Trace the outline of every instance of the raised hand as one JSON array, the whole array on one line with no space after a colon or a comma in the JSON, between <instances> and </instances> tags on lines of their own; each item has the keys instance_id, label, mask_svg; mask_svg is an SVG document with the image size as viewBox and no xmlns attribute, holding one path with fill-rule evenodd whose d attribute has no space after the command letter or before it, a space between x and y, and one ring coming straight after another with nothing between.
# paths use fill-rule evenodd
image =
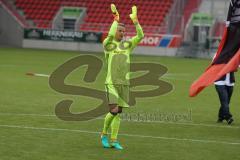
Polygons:
<instances>
[{"instance_id":1,"label":"raised hand","mask_svg":"<svg viewBox=\"0 0 240 160\"><path fill-rule=\"evenodd\" d=\"M114 18L114 20L119 21L120 19L119 14L115 5L113 4L111 4L111 10L113 14Z\"/></svg>"},{"instance_id":2,"label":"raised hand","mask_svg":"<svg viewBox=\"0 0 240 160\"><path fill-rule=\"evenodd\" d=\"M138 23L137 12L137 8L138 7L134 6L132 8L132 13L129 15L134 24Z\"/></svg>"}]
</instances>

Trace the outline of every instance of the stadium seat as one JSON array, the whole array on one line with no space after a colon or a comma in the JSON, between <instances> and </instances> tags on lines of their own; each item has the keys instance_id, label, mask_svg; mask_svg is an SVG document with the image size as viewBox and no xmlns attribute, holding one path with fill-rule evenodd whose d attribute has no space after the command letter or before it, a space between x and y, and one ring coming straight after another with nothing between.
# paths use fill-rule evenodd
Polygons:
<instances>
[{"instance_id":1,"label":"stadium seat","mask_svg":"<svg viewBox=\"0 0 240 160\"><path fill-rule=\"evenodd\" d=\"M95 1L89 0L15 0L16 7L23 10L25 14L26 19L31 19L35 23L37 27L45 28L51 26L52 21L59 8L62 6L70 6L87 7L87 16L84 22L80 27L81 30L90 30L102 29L106 31L108 30L109 26L112 22L111 13L109 7L113 0L93 0ZM137 5L139 10L139 19L142 25L160 26L163 22L165 17L173 4L173 0L150 0L146 1L142 0L131 0L133 1L125 0L117 0L113 3L115 3L121 15L121 21L127 25L132 25L132 23L128 16L130 14L132 5ZM90 24L94 24L99 27L92 28Z\"/></svg>"}]
</instances>

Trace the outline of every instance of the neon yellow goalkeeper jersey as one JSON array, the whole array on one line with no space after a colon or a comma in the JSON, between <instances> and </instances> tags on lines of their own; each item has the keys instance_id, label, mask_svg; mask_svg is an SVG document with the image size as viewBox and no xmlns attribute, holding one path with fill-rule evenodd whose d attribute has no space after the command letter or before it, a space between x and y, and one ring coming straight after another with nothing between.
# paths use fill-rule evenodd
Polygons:
<instances>
[{"instance_id":1,"label":"neon yellow goalkeeper jersey","mask_svg":"<svg viewBox=\"0 0 240 160\"><path fill-rule=\"evenodd\" d=\"M137 35L131 38L130 40L124 41L119 42L115 40L115 36L117 29L118 25L118 21L114 21L111 27L107 37L103 42L104 50L107 66L107 75L106 79L105 84L115 85L116 84L125 85L129 85L130 75L130 55L133 50L142 39L144 36L143 30L138 22L135 26L137 31Z\"/></svg>"}]
</instances>

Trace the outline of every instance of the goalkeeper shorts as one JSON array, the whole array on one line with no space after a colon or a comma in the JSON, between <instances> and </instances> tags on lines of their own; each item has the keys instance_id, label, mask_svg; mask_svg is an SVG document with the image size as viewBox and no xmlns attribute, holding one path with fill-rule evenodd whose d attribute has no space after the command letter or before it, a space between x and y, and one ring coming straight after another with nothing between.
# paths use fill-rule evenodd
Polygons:
<instances>
[{"instance_id":1,"label":"goalkeeper shorts","mask_svg":"<svg viewBox=\"0 0 240 160\"><path fill-rule=\"evenodd\" d=\"M120 85L116 84L112 85L113 84L107 84L106 86L105 84L106 92L107 96L108 104L116 104L121 107L129 107L129 103L128 105L129 99L129 86L127 85Z\"/></svg>"}]
</instances>

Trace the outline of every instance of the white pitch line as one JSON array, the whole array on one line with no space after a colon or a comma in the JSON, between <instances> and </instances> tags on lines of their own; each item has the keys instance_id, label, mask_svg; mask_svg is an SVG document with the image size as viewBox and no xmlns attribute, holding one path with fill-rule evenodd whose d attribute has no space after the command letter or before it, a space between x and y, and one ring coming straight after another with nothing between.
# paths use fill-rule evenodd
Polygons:
<instances>
[{"instance_id":1,"label":"white pitch line","mask_svg":"<svg viewBox=\"0 0 240 160\"><path fill-rule=\"evenodd\" d=\"M169 124L184 125L197 126L210 127L223 128L227 128L240 129L240 127L231 125L218 125L210 124L198 123L188 122L190 123L184 122L172 122L156 121L152 121L150 122L145 122L148 123L158 123Z\"/></svg>"},{"instance_id":2,"label":"white pitch line","mask_svg":"<svg viewBox=\"0 0 240 160\"><path fill-rule=\"evenodd\" d=\"M194 126L211 127L219 128L234 129L240 129L240 127L239 126L227 125L220 125L208 124L198 123L188 122L190 123L184 122L174 122L158 121L131 121L123 119L121 119L125 122L140 123L155 123L164 124L177 125ZM32 114L18 113L20 114L14 113L0 113L0 116L25 116L42 117L56 117L56 115L44 114ZM92 117L94 118L93 120L97 119L101 119L101 120L105 118L101 117L97 117L99 118Z\"/></svg>"},{"instance_id":3,"label":"white pitch line","mask_svg":"<svg viewBox=\"0 0 240 160\"><path fill-rule=\"evenodd\" d=\"M51 76L46 74L36 73L29 72L25 74L28 76L32 76L39 77L45 77L49 78Z\"/></svg>"},{"instance_id":4,"label":"white pitch line","mask_svg":"<svg viewBox=\"0 0 240 160\"><path fill-rule=\"evenodd\" d=\"M56 115L44 114L35 114L21 113L0 113L0 115L5 116L32 116L47 117L56 117Z\"/></svg>"},{"instance_id":5,"label":"white pitch line","mask_svg":"<svg viewBox=\"0 0 240 160\"><path fill-rule=\"evenodd\" d=\"M39 74L37 73L33 76L44 77L50 77L50 75L44 74Z\"/></svg>"},{"instance_id":6,"label":"white pitch line","mask_svg":"<svg viewBox=\"0 0 240 160\"><path fill-rule=\"evenodd\" d=\"M183 141L195 142L204 143L213 143L217 144L234 145L240 145L240 142L231 142L225 141L211 140L197 139L179 138L171 137L155 136L143 135L131 134L123 133L118 135L122 136L131 137L142 138L146 138L157 139L166 140ZM51 128L33 127L26 126L10 125L0 125L0 127L9 128L27 129L35 130L39 130L56 131L74 132L80 133L95 134L100 134L101 132L92 131L80 130L73 129L59 128Z\"/></svg>"},{"instance_id":7,"label":"white pitch line","mask_svg":"<svg viewBox=\"0 0 240 160\"><path fill-rule=\"evenodd\" d=\"M167 73L163 75L163 77L166 76L171 76L178 77L182 77L191 76L191 74L187 73Z\"/></svg>"},{"instance_id":8,"label":"white pitch line","mask_svg":"<svg viewBox=\"0 0 240 160\"><path fill-rule=\"evenodd\" d=\"M164 74L161 78L171 80L178 80L183 81L190 82L193 80L190 79L189 81L189 77L192 75L188 73L168 73Z\"/></svg>"},{"instance_id":9,"label":"white pitch line","mask_svg":"<svg viewBox=\"0 0 240 160\"><path fill-rule=\"evenodd\" d=\"M240 145L240 142L232 142L222 141L212 140L196 139L180 138L168 137L154 136L142 135L126 134L119 134L119 135L131 137L147 138L158 139L168 140L183 141L197 142L204 143L214 143L221 144L236 145Z\"/></svg>"}]
</instances>

